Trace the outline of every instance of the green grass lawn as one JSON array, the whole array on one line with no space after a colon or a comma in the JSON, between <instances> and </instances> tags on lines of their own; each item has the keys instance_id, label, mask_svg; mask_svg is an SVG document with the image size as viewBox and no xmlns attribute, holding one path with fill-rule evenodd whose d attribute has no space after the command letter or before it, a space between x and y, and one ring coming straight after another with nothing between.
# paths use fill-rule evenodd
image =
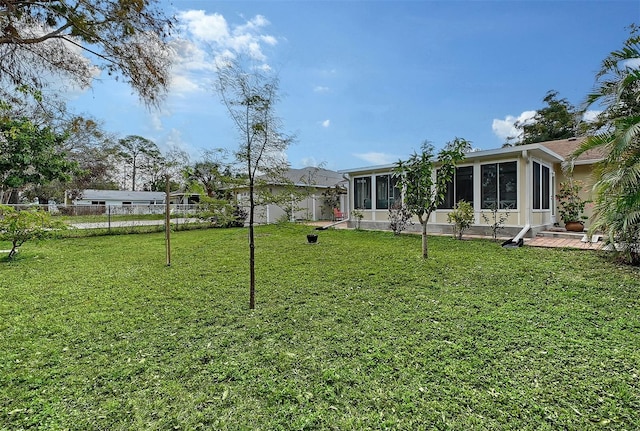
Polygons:
<instances>
[{"instance_id":1,"label":"green grass lawn","mask_svg":"<svg viewBox=\"0 0 640 431\"><path fill-rule=\"evenodd\" d=\"M307 226L270 226L257 229L257 310L248 311L247 231L243 229L184 231L172 235L172 267L165 267L164 235L154 234L60 239L25 245L15 262L0 262L0 430L295 430L300 429L487 430L640 430L640 271L636 268L620 267L593 251L524 248L507 250L489 241L430 237L430 260L420 259L420 236L375 232L332 230L321 231L318 245L306 244Z\"/></svg>"}]
</instances>

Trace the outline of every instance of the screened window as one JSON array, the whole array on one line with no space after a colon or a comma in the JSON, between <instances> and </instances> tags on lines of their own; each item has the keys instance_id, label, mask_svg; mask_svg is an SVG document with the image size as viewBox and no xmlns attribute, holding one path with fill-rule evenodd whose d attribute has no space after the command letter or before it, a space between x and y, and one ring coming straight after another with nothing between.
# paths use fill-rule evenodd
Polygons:
<instances>
[{"instance_id":1,"label":"screened window","mask_svg":"<svg viewBox=\"0 0 640 431\"><path fill-rule=\"evenodd\" d=\"M455 171L454 178L448 183L444 201L437 207L440 209L453 209L456 203L463 200L469 203L473 206L474 202L473 187L473 166L469 166L465 167L458 167Z\"/></svg>"},{"instance_id":2,"label":"screened window","mask_svg":"<svg viewBox=\"0 0 640 431\"><path fill-rule=\"evenodd\" d=\"M354 201L355 209L372 209L371 194L371 177L360 177L354 179L355 186Z\"/></svg>"},{"instance_id":3,"label":"screened window","mask_svg":"<svg viewBox=\"0 0 640 431\"><path fill-rule=\"evenodd\" d=\"M400 190L397 186L399 180L391 175L380 175L376 177L376 209L390 209L396 201L400 201Z\"/></svg>"},{"instance_id":4,"label":"screened window","mask_svg":"<svg viewBox=\"0 0 640 431\"><path fill-rule=\"evenodd\" d=\"M486 164L481 166L481 209L490 209L493 205L497 205L498 209L517 209L517 165L515 161L513 162Z\"/></svg>"},{"instance_id":5,"label":"screened window","mask_svg":"<svg viewBox=\"0 0 640 431\"><path fill-rule=\"evenodd\" d=\"M550 209L550 170L548 167L536 162L533 162L533 209Z\"/></svg>"}]
</instances>

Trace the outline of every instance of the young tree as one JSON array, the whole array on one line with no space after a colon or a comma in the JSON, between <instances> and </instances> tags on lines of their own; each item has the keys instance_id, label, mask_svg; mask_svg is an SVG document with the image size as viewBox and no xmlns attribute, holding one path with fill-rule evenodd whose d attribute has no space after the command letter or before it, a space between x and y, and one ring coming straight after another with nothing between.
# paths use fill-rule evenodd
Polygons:
<instances>
[{"instance_id":1,"label":"young tree","mask_svg":"<svg viewBox=\"0 0 640 431\"><path fill-rule=\"evenodd\" d=\"M332 218L334 209L340 209L340 205L341 201L340 197L342 194L346 194L345 188L339 185L335 185L334 187L328 188L322 192L323 200L322 204L322 208L323 214Z\"/></svg>"},{"instance_id":2,"label":"young tree","mask_svg":"<svg viewBox=\"0 0 640 431\"><path fill-rule=\"evenodd\" d=\"M630 35L621 50L611 52L603 62L600 70L596 76L597 84L593 92L588 95L585 105L585 110L591 106L601 104L604 108L598 119L598 130L583 143L571 157L576 158L585 152L598 149L605 158L597 167L594 188L594 197L595 205L590 232L601 230L607 233L608 238L607 242L618 248L627 262L636 265L640 265L640 71L636 61L640 56L640 29L636 26L632 26Z\"/></svg>"},{"instance_id":3,"label":"young tree","mask_svg":"<svg viewBox=\"0 0 640 431\"><path fill-rule=\"evenodd\" d=\"M168 85L171 58L167 42L174 19L167 18L157 0L39 0L33 1L5 0L0 2L0 75L10 87L45 88L53 76L84 89L90 86L97 70L104 70L130 84L147 104L155 106ZM0 93L7 93L6 88L0 86Z\"/></svg>"},{"instance_id":4,"label":"young tree","mask_svg":"<svg viewBox=\"0 0 640 431\"><path fill-rule=\"evenodd\" d=\"M422 228L422 258L428 258L427 225L432 212L441 204L444 199L447 185L454 176L456 164L464 159L464 152L471 150L470 142L460 138L456 138L450 142L435 156L433 146L426 141L422 145L420 154L415 153L406 161L398 161L395 174L403 191L404 204L411 213L417 216Z\"/></svg>"},{"instance_id":5,"label":"young tree","mask_svg":"<svg viewBox=\"0 0 640 431\"><path fill-rule=\"evenodd\" d=\"M51 230L55 228L60 229L66 227L61 223L52 221L49 213L35 208L20 211L8 206L0 205L0 240L11 242L12 246L8 256L9 261L13 258L17 252L19 247L28 241L43 238L50 234Z\"/></svg>"},{"instance_id":6,"label":"young tree","mask_svg":"<svg viewBox=\"0 0 640 431\"><path fill-rule=\"evenodd\" d=\"M255 193L257 176L261 174L276 177L289 167L284 152L293 139L283 133L281 120L275 115L275 105L278 100L278 81L276 77L266 75L257 69L245 70L238 60L230 60L218 66L216 89L239 134L240 144L235 156L246 174L249 191L249 246L250 290L249 305L250 309L255 309L255 251L254 224L256 201Z\"/></svg>"}]
</instances>

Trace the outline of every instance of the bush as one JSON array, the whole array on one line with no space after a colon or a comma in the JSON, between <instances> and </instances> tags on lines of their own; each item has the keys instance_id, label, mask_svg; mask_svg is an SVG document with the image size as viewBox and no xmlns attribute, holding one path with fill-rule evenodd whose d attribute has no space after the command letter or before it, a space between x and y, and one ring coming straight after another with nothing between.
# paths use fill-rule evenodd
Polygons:
<instances>
[{"instance_id":1,"label":"bush","mask_svg":"<svg viewBox=\"0 0 640 431\"><path fill-rule=\"evenodd\" d=\"M491 216L489 217L484 213L482 213L482 217L484 221L488 224L491 230L493 240L497 241L498 232L504 228L504 224L507 220L509 215L508 211L499 212L499 208L496 202L493 202L490 207L490 212Z\"/></svg>"},{"instance_id":2,"label":"bush","mask_svg":"<svg viewBox=\"0 0 640 431\"><path fill-rule=\"evenodd\" d=\"M11 260L15 255L19 247L29 240L40 239L50 235L52 229L61 229L67 227L62 223L52 221L49 213L36 208L32 208L23 210L17 210L13 207L0 205L0 240L10 242L12 246L7 259Z\"/></svg>"},{"instance_id":3,"label":"bush","mask_svg":"<svg viewBox=\"0 0 640 431\"><path fill-rule=\"evenodd\" d=\"M453 235L458 239L462 239L463 232L470 227L474 220L474 210L471 204L461 199L456 205L453 211L448 214L448 222L453 224Z\"/></svg>"},{"instance_id":4,"label":"bush","mask_svg":"<svg viewBox=\"0 0 640 431\"><path fill-rule=\"evenodd\" d=\"M412 215L408 208L400 202L395 202L389 209L389 228L393 231L395 235L398 235L407 228L408 225L413 223L411 221Z\"/></svg>"}]
</instances>

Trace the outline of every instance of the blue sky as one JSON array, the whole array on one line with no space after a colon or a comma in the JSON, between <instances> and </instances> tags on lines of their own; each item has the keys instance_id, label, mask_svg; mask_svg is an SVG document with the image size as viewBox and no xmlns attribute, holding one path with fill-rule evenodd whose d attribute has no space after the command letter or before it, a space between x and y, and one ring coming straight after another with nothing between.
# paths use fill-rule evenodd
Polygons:
<instances>
[{"instance_id":1,"label":"blue sky","mask_svg":"<svg viewBox=\"0 0 640 431\"><path fill-rule=\"evenodd\" d=\"M173 146L186 150L195 162L205 150L217 148L237 149L238 139L228 116L212 89L215 57L226 51L241 52L279 74L282 99L276 109L287 131L296 134L297 140L286 152L292 168L320 165L335 170L389 163L408 157L426 139L438 147L457 137L466 138L479 150L501 147L513 122L544 106L542 99L552 89L578 106L593 87L596 72L607 54L622 47L631 23L640 23L640 1L290 1L207 1L175 0L165 7L179 19L179 30L173 43L178 61L172 72L173 82L167 99L160 110L148 111L126 85L113 81L103 73L89 91L74 95L69 105L75 110L103 120L106 129L121 136L136 134L151 139L164 150Z\"/></svg>"}]
</instances>

